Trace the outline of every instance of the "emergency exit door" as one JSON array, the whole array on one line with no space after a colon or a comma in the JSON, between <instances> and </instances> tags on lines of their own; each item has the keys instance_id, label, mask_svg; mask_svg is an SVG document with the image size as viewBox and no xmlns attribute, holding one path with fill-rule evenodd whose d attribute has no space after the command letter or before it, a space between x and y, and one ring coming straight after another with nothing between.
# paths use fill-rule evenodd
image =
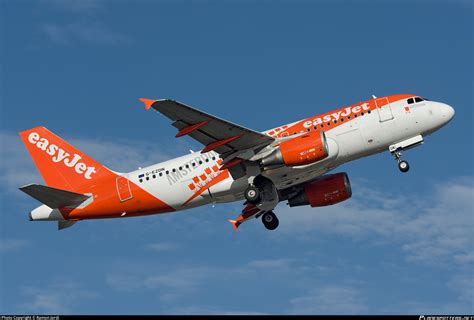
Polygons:
<instances>
[{"instance_id":1,"label":"emergency exit door","mask_svg":"<svg viewBox=\"0 0 474 320\"><path fill-rule=\"evenodd\" d=\"M390 103L387 97L383 97L385 98L380 98L375 100L379 117L379 121L382 122L386 121L391 120L394 118L391 108Z\"/></svg>"},{"instance_id":2,"label":"emergency exit door","mask_svg":"<svg viewBox=\"0 0 474 320\"><path fill-rule=\"evenodd\" d=\"M116 185L119 198L121 202L123 202L131 199L133 196L130 188L129 181L126 177L122 176L118 176L116 179Z\"/></svg>"}]
</instances>

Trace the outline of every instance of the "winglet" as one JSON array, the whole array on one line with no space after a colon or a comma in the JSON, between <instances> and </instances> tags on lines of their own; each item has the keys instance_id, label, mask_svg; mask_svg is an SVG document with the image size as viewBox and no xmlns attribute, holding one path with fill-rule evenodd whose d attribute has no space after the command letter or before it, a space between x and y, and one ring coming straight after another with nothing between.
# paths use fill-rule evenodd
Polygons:
<instances>
[{"instance_id":1,"label":"winglet","mask_svg":"<svg viewBox=\"0 0 474 320\"><path fill-rule=\"evenodd\" d=\"M239 225L236 220L229 220L231 219L227 220L232 224L235 231L237 230Z\"/></svg>"},{"instance_id":2,"label":"winglet","mask_svg":"<svg viewBox=\"0 0 474 320\"><path fill-rule=\"evenodd\" d=\"M155 100L143 98L138 99L145 104L145 109L148 110L150 109L152 104L158 100Z\"/></svg>"}]
</instances>

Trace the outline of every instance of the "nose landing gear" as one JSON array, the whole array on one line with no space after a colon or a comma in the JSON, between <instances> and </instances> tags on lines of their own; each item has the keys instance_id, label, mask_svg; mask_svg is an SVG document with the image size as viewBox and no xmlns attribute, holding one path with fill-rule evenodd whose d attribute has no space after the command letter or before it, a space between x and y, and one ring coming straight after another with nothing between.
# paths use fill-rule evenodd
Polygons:
<instances>
[{"instance_id":1,"label":"nose landing gear","mask_svg":"<svg viewBox=\"0 0 474 320\"><path fill-rule=\"evenodd\" d=\"M409 165L407 161L401 159L401 151L399 150L395 151L393 151L392 154L395 158L396 162L397 160L399 170L404 173L409 171Z\"/></svg>"},{"instance_id":2,"label":"nose landing gear","mask_svg":"<svg viewBox=\"0 0 474 320\"><path fill-rule=\"evenodd\" d=\"M407 172L409 169L409 165L407 161L403 160L401 160L398 164L399 170L402 172Z\"/></svg>"},{"instance_id":3,"label":"nose landing gear","mask_svg":"<svg viewBox=\"0 0 474 320\"><path fill-rule=\"evenodd\" d=\"M409 169L409 165L407 161L401 159L401 151L403 150L404 151L423 144L424 140L422 135L419 135L412 137L389 146L389 148L388 148L390 152L394 157L398 164L398 167L400 171L404 173L408 171Z\"/></svg>"}]
</instances>

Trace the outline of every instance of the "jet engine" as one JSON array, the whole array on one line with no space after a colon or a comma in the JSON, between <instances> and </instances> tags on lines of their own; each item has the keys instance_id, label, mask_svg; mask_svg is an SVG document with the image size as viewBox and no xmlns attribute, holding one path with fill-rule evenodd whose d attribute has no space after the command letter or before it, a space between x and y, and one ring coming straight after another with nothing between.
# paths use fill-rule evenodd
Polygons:
<instances>
[{"instance_id":1,"label":"jet engine","mask_svg":"<svg viewBox=\"0 0 474 320\"><path fill-rule=\"evenodd\" d=\"M292 166L299 166L313 163L325 158L329 155L326 137L324 131L314 131L288 140L282 141L276 149L262 160L262 165L265 166L281 165Z\"/></svg>"},{"instance_id":2,"label":"jet engine","mask_svg":"<svg viewBox=\"0 0 474 320\"><path fill-rule=\"evenodd\" d=\"M287 200L290 207L306 205L310 205L312 207L318 207L332 205L341 202L350 198L352 194L351 187L347 174L345 172L341 173L333 174L323 176L314 181L310 182L303 186L303 190L293 197Z\"/></svg>"}]
</instances>

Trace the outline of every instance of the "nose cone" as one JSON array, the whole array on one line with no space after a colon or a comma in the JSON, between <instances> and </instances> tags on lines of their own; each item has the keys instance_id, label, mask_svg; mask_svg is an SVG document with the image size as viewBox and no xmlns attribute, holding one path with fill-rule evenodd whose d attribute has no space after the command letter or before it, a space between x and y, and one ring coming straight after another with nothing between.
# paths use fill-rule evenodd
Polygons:
<instances>
[{"instance_id":1,"label":"nose cone","mask_svg":"<svg viewBox=\"0 0 474 320\"><path fill-rule=\"evenodd\" d=\"M455 114L455 109L450 106L446 104L443 104L440 106L441 110L441 115L446 123L450 121L454 116Z\"/></svg>"}]
</instances>

